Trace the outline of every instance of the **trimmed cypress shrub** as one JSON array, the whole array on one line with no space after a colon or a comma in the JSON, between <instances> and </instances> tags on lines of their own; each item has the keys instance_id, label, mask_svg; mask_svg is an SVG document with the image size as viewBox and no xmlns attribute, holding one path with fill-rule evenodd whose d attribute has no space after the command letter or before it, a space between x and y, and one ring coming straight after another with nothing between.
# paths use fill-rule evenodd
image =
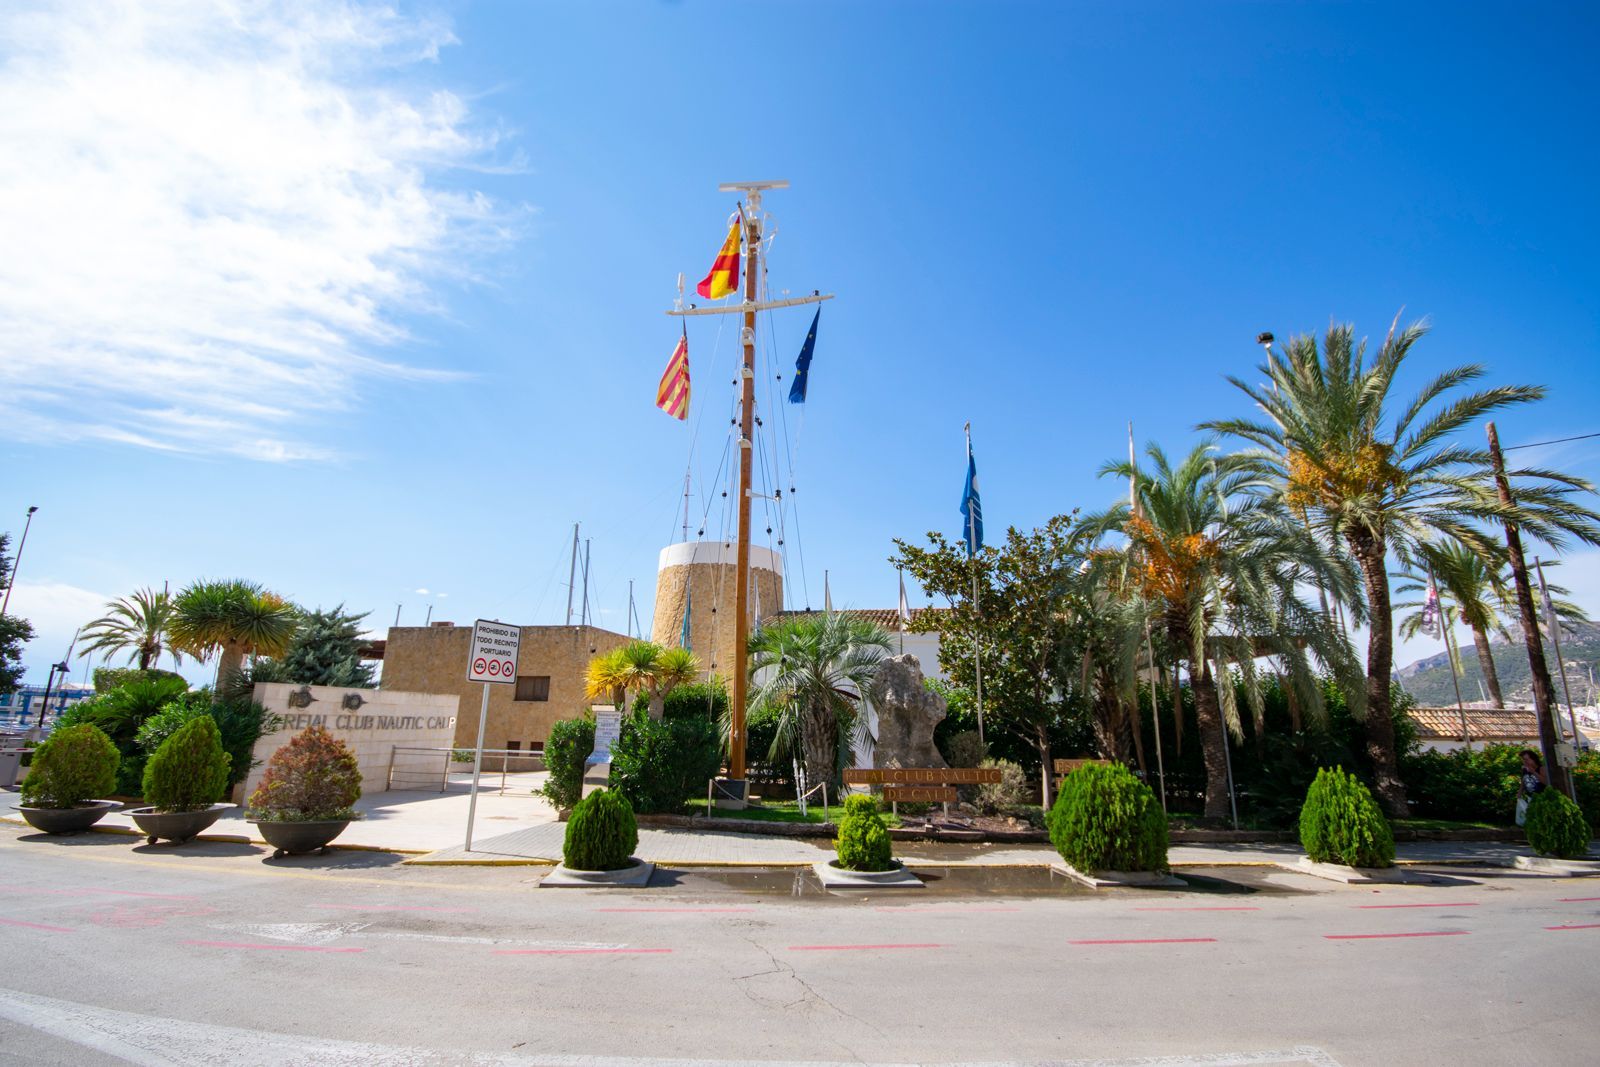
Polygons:
<instances>
[{"instance_id":1,"label":"trimmed cypress shrub","mask_svg":"<svg viewBox=\"0 0 1600 1067\"><path fill-rule=\"evenodd\" d=\"M357 760L342 740L336 738L323 727L311 725L274 752L257 789L249 798L249 815L259 821L299 822L354 819L359 817L353 806L360 797L362 779Z\"/></svg>"},{"instance_id":2,"label":"trimmed cypress shrub","mask_svg":"<svg viewBox=\"0 0 1600 1067\"><path fill-rule=\"evenodd\" d=\"M572 810L581 798L585 760L593 752L595 724L592 718L582 717L557 721L553 724L545 744L544 755L549 777L541 792L559 811Z\"/></svg>"},{"instance_id":3,"label":"trimmed cypress shrub","mask_svg":"<svg viewBox=\"0 0 1600 1067\"><path fill-rule=\"evenodd\" d=\"M195 719L181 727L163 742L146 764L143 779L143 792L145 801L159 812L174 812L200 810L219 800L227 789L231 758L223 749L216 721L207 715Z\"/></svg>"},{"instance_id":4,"label":"trimmed cypress shrub","mask_svg":"<svg viewBox=\"0 0 1600 1067\"><path fill-rule=\"evenodd\" d=\"M1168 829L1166 816L1152 790L1121 764L1085 764L1066 776L1046 820L1051 841L1066 863L1087 874L1105 870L1128 871L1161 871L1167 869Z\"/></svg>"},{"instance_id":5,"label":"trimmed cypress shrub","mask_svg":"<svg viewBox=\"0 0 1600 1067\"><path fill-rule=\"evenodd\" d=\"M867 872L888 871L893 866L891 845L887 827L880 814L877 800L873 796L861 794L847 796L839 823L836 850L839 865L845 869Z\"/></svg>"},{"instance_id":6,"label":"trimmed cypress shrub","mask_svg":"<svg viewBox=\"0 0 1600 1067\"><path fill-rule=\"evenodd\" d=\"M1541 855L1568 859L1580 857L1587 853L1591 836L1589 825L1581 809L1566 795L1552 788L1546 788L1534 794L1529 803L1525 823L1525 831L1529 845Z\"/></svg>"},{"instance_id":7,"label":"trimmed cypress shrub","mask_svg":"<svg viewBox=\"0 0 1600 1067\"><path fill-rule=\"evenodd\" d=\"M53 809L74 808L111 793L115 786L120 755L108 735L96 726L87 723L55 730L34 753L28 774L20 787L23 806Z\"/></svg>"},{"instance_id":8,"label":"trimmed cypress shrub","mask_svg":"<svg viewBox=\"0 0 1600 1067\"><path fill-rule=\"evenodd\" d=\"M1393 865L1394 845L1389 824L1364 783L1339 767L1321 769L1308 789L1300 817L1301 844L1312 861L1365 868L1386 868Z\"/></svg>"},{"instance_id":9,"label":"trimmed cypress shrub","mask_svg":"<svg viewBox=\"0 0 1600 1067\"><path fill-rule=\"evenodd\" d=\"M637 825L631 805L621 793L610 789L599 789L579 801L573 810L565 832L562 862L571 869L589 871L607 871L623 869L630 865L630 857L638 842Z\"/></svg>"}]
</instances>

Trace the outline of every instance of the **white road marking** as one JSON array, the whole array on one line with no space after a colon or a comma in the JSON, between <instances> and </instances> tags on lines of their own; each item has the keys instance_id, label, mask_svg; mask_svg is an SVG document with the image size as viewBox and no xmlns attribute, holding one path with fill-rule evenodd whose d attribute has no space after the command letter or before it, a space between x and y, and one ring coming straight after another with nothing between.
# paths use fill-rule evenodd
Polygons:
<instances>
[{"instance_id":1,"label":"white road marking","mask_svg":"<svg viewBox=\"0 0 1600 1067\"><path fill-rule=\"evenodd\" d=\"M544 1054L528 1055L437 1050L334 1039L322 1039L180 1020L97 1007L0 988L0 1018L142 1067L209 1067L223 1061L234 1067L275 1067L301 1064L318 1067L434 1067L736 1067L928 1067L928 1063L876 1063L829 1061L757 1061ZM1340 1067L1336 1061L1320 1048L1300 1046L1271 1050L1120 1059L1024 1061L971 1061L941 1064L937 1067L1270 1067Z\"/></svg>"},{"instance_id":2,"label":"white road marking","mask_svg":"<svg viewBox=\"0 0 1600 1067\"><path fill-rule=\"evenodd\" d=\"M273 940L306 945L322 945L359 931L371 924L359 922L342 923L208 923L209 928L225 932L246 935L253 938Z\"/></svg>"}]
</instances>

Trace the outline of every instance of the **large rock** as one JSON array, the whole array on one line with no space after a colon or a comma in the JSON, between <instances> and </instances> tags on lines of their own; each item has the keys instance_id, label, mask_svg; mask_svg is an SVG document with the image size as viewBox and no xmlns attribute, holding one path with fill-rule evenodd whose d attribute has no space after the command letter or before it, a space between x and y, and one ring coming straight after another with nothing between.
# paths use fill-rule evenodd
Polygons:
<instances>
[{"instance_id":1,"label":"large rock","mask_svg":"<svg viewBox=\"0 0 1600 1067\"><path fill-rule=\"evenodd\" d=\"M946 700L924 685L924 674L916 657L908 653L888 658L881 663L870 689L869 699L879 721L873 764L879 768L943 768L948 766L934 743L934 729L947 715Z\"/></svg>"}]
</instances>

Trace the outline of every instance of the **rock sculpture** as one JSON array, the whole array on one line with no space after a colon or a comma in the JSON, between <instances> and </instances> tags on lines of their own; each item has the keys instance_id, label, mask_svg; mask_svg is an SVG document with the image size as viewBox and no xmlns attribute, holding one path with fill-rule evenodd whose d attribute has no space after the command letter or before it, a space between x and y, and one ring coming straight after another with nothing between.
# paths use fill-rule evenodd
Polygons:
<instances>
[{"instance_id":1,"label":"rock sculpture","mask_svg":"<svg viewBox=\"0 0 1600 1067\"><path fill-rule=\"evenodd\" d=\"M903 654L882 660L869 692L869 700L877 716L878 727L873 764L879 768L945 768L947 764L934 744L934 730L947 714L946 699L926 688L920 662L913 654Z\"/></svg>"}]
</instances>

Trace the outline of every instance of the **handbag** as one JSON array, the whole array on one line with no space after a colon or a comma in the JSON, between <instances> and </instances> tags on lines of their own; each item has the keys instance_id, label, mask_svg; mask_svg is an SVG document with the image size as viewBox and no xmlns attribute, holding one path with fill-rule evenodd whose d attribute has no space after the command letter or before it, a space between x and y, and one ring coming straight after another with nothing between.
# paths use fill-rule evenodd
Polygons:
<instances>
[{"instance_id":1,"label":"handbag","mask_svg":"<svg viewBox=\"0 0 1600 1067\"><path fill-rule=\"evenodd\" d=\"M1526 816L1529 802L1529 798L1525 796L1517 798L1515 813L1515 824L1520 827L1525 825Z\"/></svg>"}]
</instances>

